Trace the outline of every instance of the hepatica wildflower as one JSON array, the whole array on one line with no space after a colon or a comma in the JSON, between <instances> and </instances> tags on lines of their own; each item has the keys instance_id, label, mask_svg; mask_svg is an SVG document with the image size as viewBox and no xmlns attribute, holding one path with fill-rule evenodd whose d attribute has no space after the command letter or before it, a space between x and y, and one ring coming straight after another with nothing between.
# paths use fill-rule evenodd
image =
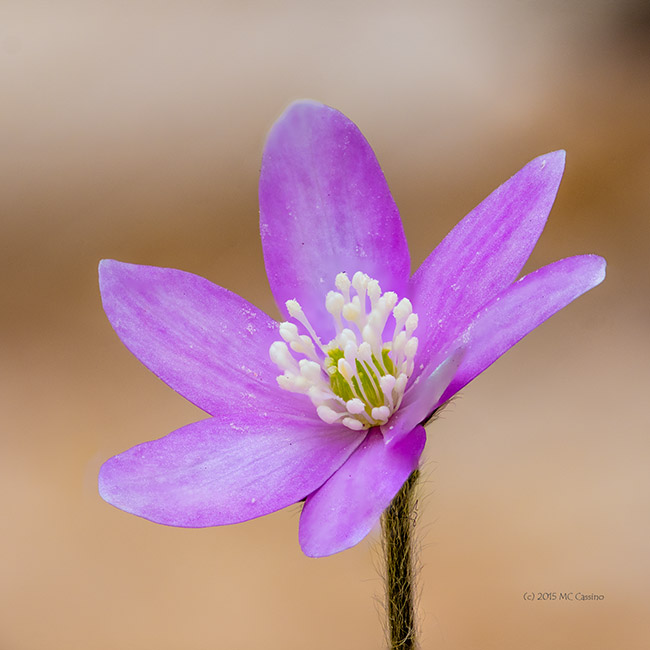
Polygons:
<instances>
[{"instance_id":1,"label":"hepatica wildflower","mask_svg":"<svg viewBox=\"0 0 650 650\"><path fill-rule=\"evenodd\" d=\"M324 556L349 548L365 537L419 462L425 442L423 421L530 331L604 278L606 262L595 254L562 259L516 280L543 229L563 172L564 152L556 152L534 159L468 214L411 276L409 254L399 215L374 153L356 126L337 110L305 100L291 105L271 129L264 151L260 179L260 226L266 269L273 294L286 320L280 324L240 297L189 272L103 260L100 265L100 285L105 312L121 340L156 376L211 416L109 459L98 476L101 496L115 507L159 523L185 527L205 527L247 521L304 500L299 529L300 545L308 556Z\"/></svg>"}]
</instances>

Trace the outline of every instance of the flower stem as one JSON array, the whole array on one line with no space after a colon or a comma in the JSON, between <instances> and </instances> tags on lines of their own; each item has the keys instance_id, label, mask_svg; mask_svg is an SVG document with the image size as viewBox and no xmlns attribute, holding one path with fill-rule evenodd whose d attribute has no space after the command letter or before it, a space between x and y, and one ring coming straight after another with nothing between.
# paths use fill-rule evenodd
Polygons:
<instances>
[{"instance_id":1,"label":"flower stem","mask_svg":"<svg viewBox=\"0 0 650 650\"><path fill-rule=\"evenodd\" d=\"M389 626L390 650L414 650L416 646L415 603L414 601L415 579L413 537L413 530L415 519L415 489L420 472L416 469L404 484L382 517L383 546L386 564L386 585L387 611Z\"/></svg>"}]
</instances>

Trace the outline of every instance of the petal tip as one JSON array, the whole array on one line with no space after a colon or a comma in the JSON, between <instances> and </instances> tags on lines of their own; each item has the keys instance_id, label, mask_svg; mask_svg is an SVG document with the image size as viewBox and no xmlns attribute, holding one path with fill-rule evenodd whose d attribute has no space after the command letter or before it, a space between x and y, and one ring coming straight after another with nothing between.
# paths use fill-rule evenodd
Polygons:
<instances>
[{"instance_id":1,"label":"petal tip","mask_svg":"<svg viewBox=\"0 0 650 650\"><path fill-rule=\"evenodd\" d=\"M309 98L302 98L293 101L288 105L284 112L285 114L292 111L303 110L319 110L325 108L331 108L323 103L313 99Z\"/></svg>"},{"instance_id":2,"label":"petal tip","mask_svg":"<svg viewBox=\"0 0 650 650\"><path fill-rule=\"evenodd\" d=\"M98 271L101 285L102 279L106 277L109 273L119 272L119 270L129 267L137 266L137 265L121 262L115 259L105 258L106 259L101 259L98 265Z\"/></svg>"},{"instance_id":3,"label":"petal tip","mask_svg":"<svg viewBox=\"0 0 650 650\"><path fill-rule=\"evenodd\" d=\"M567 262L573 260L577 265L576 270L578 270L583 283L587 290L593 288L602 283L606 276L607 261L602 257L595 254L586 254L577 256L570 258L566 258Z\"/></svg>"},{"instance_id":4,"label":"petal tip","mask_svg":"<svg viewBox=\"0 0 650 650\"><path fill-rule=\"evenodd\" d=\"M566 160L566 150L560 149L540 156L531 161L531 165L539 166L539 171L547 174L551 174L555 173L561 177L564 171Z\"/></svg>"},{"instance_id":5,"label":"petal tip","mask_svg":"<svg viewBox=\"0 0 650 650\"><path fill-rule=\"evenodd\" d=\"M589 256L593 259L594 272L594 287L601 283L605 279L606 275L607 264L606 259L602 257L597 255Z\"/></svg>"},{"instance_id":6,"label":"petal tip","mask_svg":"<svg viewBox=\"0 0 650 650\"><path fill-rule=\"evenodd\" d=\"M292 101L282 113L276 122L276 126L283 123L288 122L313 119L320 114L324 114L338 111L331 107L315 100L306 98Z\"/></svg>"},{"instance_id":7,"label":"petal tip","mask_svg":"<svg viewBox=\"0 0 650 650\"><path fill-rule=\"evenodd\" d=\"M353 531L349 534L331 536L327 534L319 535L314 535L312 530L308 531L312 534L306 534L302 519L299 529L299 541L300 547L304 555L311 558L319 558L328 557L350 549L357 545L369 534L372 527Z\"/></svg>"},{"instance_id":8,"label":"petal tip","mask_svg":"<svg viewBox=\"0 0 650 650\"><path fill-rule=\"evenodd\" d=\"M98 492L100 497L109 504L118 507L115 503L115 493L114 486L110 480L111 470L114 463L114 456L103 463L98 474Z\"/></svg>"},{"instance_id":9,"label":"petal tip","mask_svg":"<svg viewBox=\"0 0 650 650\"><path fill-rule=\"evenodd\" d=\"M99 261L98 266L98 272L101 276L105 271L109 270L112 265L115 261L116 260L108 259L104 258Z\"/></svg>"},{"instance_id":10,"label":"petal tip","mask_svg":"<svg viewBox=\"0 0 650 650\"><path fill-rule=\"evenodd\" d=\"M103 259L99 262L98 269L98 276L99 288L103 302L106 298L124 278L126 270L130 267L134 267L138 265L121 262L113 259Z\"/></svg>"},{"instance_id":11,"label":"petal tip","mask_svg":"<svg viewBox=\"0 0 650 650\"><path fill-rule=\"evenodd\" d=\"M348 549L354 545L349 545L339 548L320 548L317 546L313 546L307 541L299 540L301 549L305 556L315 559L328 557Z\"/></svg>"}]
</instances>

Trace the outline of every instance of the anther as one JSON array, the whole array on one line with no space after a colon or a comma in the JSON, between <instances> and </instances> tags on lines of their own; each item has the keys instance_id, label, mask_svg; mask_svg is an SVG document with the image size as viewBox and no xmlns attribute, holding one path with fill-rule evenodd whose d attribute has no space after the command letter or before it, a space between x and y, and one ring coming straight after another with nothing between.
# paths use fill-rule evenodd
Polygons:
<instances>
[{"instance_id":1,"label":"anther","mask_svg":"<svg viewBox=\"0 0 650 650\"><path fill-rule=\"evenodd\" d=\"M342 423L348 428L354 430L361 430L365 428L363 423L357 419L349 417L344 417Z\"/></svg>"},{"instance_id":2,"label":"anther","mask_svg":"<svg viewBox=\"0 0 650 650\"><path fill-rule=\"evenodd\" d=\"M336 277L335 282L335 286L342 292L345 302L349 302L349 292L351 285L351 283L346 273L339 273Z\"/></svg>"},{"instance_id":3,"label":"anther","mask_svg":"<svg viewBox=\"0 0 650 650\"><path fill-rule=\"evenodd\" d=\"M297 363L293 356L290 353L285 342L277 341L271 344L271 346L269 351L271 360L283 370L292 369L297 370Z\"/></svg>"},{"instance_id":4,"label":"anther","mask_svg":"<svg viewBox=\"0 0 650 650\"><path fill-rule=\"evenodd\" d=\"M372 409L371 414L374 420L379 421L386 421L391 414L390 409L386 406L382 406L380 407L376 407Z\"/></svg>"},{"instance_id":5,"label":"anther","mask_svg":"<svg viewBox=\"0 0 650 650\"><path fill-rule=\"evenodd\" d=\"M416 328L418 324L418 317L416 313L411 313L407 318L405 324L405 328L407 336L411 336L413 332Z\"/></svg>"},{"instance_id":6,"label":"anther","mask_svg":"<svg viewBox=\"0 0 650 650\"><path fill-rule=\"evenodd\" d=\"M354 302L349 302L343 306L342 311L342 315L347 321L352 322L356 324L359 322L361 314L361 310L360 306L357 301L352 301Z\"/></svg>"},{"instance_id":7,"label":"anther","mask_svg":"<svg viewBox=\"0 0 650 650\"><path fill-rule=\"evenodd\" d=\"M374 308L381 295L381 289L377 280L371 279L368 283L367 289L368 293L371 303L372 307Z\"/></svg>"},{"instance_id":8,"label":"anther","mask_svg":"<svg viewBox=\"0 0 650 650\"><path fill-rule=\"evenodd\" d=\"M329 424L331 424L342 418L341 417L341 413L335 411L327 405L319 405L317 409L318 416L324 421Z\"/></svg>"},{"instance_id":9,"label":"anther","mask_svg":"<svg viewBox=\"0 0 650 650\"><path fill-rule=\"evenodd\" d=\"M409 359L413 359L416 353L418 345L418 339L415 337L411 337L408 341L405 346L404 350L405 356Z\"/></svg>"},{"instance_id":10,"label":"anther","mask_svg":"<svg viewBox=\"0 0 650 650\"><path fill-rule=\"evenodd\" d=\"M345 300L342 294L330 290L326 297L326 308L329 313L335 316L340 316L342 310L345 303Z\"/></svg>"},{"instance_id":11,"label":"anther","mask_svg":"<svg viewBox=\"0 0 650 650\"><path fill-rule=\"evenodd\" d=\"M365 404L361 400L357 398L352 399L347 401L346 404L346 409L350 414L357 415L365 411Z\"/></svg>"},{"instance_id":12,"label":"anther","mask_svg":"<svg viewBox=\"0 0 650 650\"><path fill-rule=\"evenodd\" d=\"M407 298L403 298L394 308L394 315L397 322L405 321L408 316L412 313L412 307L411 302Z\"/></svg>"}]
</instances>

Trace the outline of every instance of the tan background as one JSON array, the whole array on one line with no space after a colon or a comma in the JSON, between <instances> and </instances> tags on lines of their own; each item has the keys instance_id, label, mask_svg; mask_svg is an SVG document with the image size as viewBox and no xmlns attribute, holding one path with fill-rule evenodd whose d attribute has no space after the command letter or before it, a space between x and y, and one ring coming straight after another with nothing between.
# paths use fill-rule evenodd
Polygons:
<instances>
[{"instance_id":1,"label":"tan background","mask_svg":"<svg viewBox=\"0 0 650 650\"><path fill-rule=\"evenodd\" d=\"M533 334L468 388L429 431L419 529L422 533L421 620L423 647L449 650L640 649L649 647L650 525L649 344L650 13L645 3L623 2L347 2L58 1L3 0L0 4L0 165L1 271L0 650L188 650L265 648L370 649L382 647L376 534L352 550L322 561L303 557L297 544L297 507L239 526L201 530L168 529L119 512L96 495L97 468L108 456L201 417L201 413L154 378L121 345L101 312L95 267L101 257L186 269L230 288L273 314L257 230L257 178L262 145L269 126L291 100L308 96L338 107L359 124L378 154L404 219L415 267L461 216L532 157L557 148L568 149L568 168L549 224L527 269L579 252L598 252L609 259L609 279ZM604 602L524 602L524 591L603 593Z\"/></svg>"}]
</instances>

